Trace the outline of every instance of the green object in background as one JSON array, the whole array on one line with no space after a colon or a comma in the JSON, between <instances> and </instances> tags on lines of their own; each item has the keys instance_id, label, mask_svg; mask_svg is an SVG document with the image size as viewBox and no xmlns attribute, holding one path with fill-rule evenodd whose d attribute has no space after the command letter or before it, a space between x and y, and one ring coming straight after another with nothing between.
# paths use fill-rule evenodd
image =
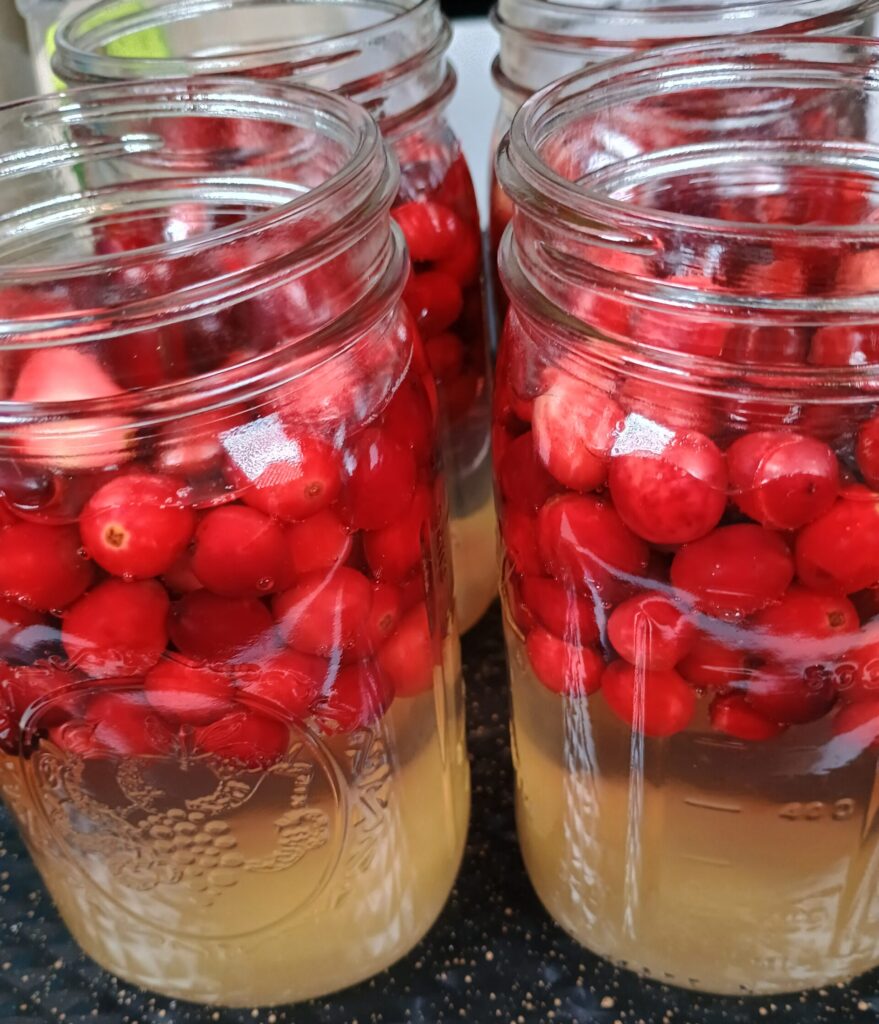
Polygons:
<instances>
[{"instance_id":1,"label":"green object in background","mask_svg":"<svg viewBox=\"0 0 879 1024\"><path fill-rule=\"evenodd\" d=\"M114 57L153 58L158 59L172 56L162 29L153 27L134 32L108 44L106 48L107 54ZM138 0L116 4L111 10L96 13L90 21L86 23L86 28L96 27L113 17L140 13L144 9ZM47 29L45 43L46 57L50 63L56 50L55 35L57 22ZM56 90L64 90L67 86L56 76L52 76Z\"/></svg>"}]
</instances>

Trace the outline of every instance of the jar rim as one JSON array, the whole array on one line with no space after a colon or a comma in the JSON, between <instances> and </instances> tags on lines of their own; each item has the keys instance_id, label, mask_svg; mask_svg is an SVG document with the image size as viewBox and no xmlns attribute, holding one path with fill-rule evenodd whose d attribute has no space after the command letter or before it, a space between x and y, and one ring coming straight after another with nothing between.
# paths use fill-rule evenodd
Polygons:
<instances>
[{"instance_id":1,"label":"jar rim","mask_svg":"<svg viewBox=\"0 0 879 1024\"><path fill-rule=\"evenodd\" d=\"M702 16L715 22L718 18L741 19L745 16L788 14L792 0L675 0L665 0L660 4L647 0L618 0L613 4L583 0L495 0L491 14L503 26L526 31L539 28L537 24L528 24L531 17L536 22L546 18L547 13L570 18L600 18L601 36L589 36L584 33L567 32L558 34L560 39L579 40L593 39L596 44L637 45L644 41L628 37L608 39L609 33L618 27L630 28L634 23L651 25L679 24L684 16L688 21ZM816 26L832 24L838 20L869 13L878 6L874 0L794 0L803 16L785 24L799 24L815 20Z\"/></svg>"},{"instance_id":2,"label":"jar rim","mask_svg":"<svg viewBox=\"0 0 879 1024\"><path fill-rule=\"evenodd\" d=\"M324 179L304 187L282 178L283 161L261 168L258 175L209 173L168 179L176 186L189 181L205 182L219 195L224 184L248 197L266 197L266 208L228 225L209 228L191 237L128 250L55 261L5 258L0 233L0 266L4 287L43 286L91 277L103 280L115 272L153 264L158 260L184 257L200 276L187 283L187 305L180 305L180 289L174 283L137 303L123 303L103 309L67 309L63 313L0 318L0 346L9 349L85 343L141 331L147 318L151 326L192 318L202 310L242 301L308 261L330 258L340 246L339 232L365 232L378 217L387 216L396 191L398 168L370 114L344 97L301 85L230 78L201 77L98 85L0 106L0 138L20 138L20 129L37 134L0 157L6 182L41 171L75 170L87 159L105 160L162 149L163 142L143 135L126 136L95 147L91 139L75 140L69 130L93 122L104 126L129 114L191 117L196 110L209 117L262 118L315 131L344 145L341 161ZM318 240L305 236L302 248L286 247L282 254L256 251L248 265L219 272L205 257L277 232L304 223L317 209L334 211L331 222ZM22 207L4 211L0 224L20 216L37 220L46 216L45 203L28 203L25 197ZM142 181L109 186L120 193L143 183L160 188L164 179L145 177ZM70 192L73 202L83 202L88 223L88 189ZM13 246L21 231L9 231ZM39 129L50 129L49 137L39 138Z\"/></svg>"},{"instance_id":3,"label":"jar rim","mask_svg":"<svg viewBox=\"0 0 879 1024\"><path fill-rule=\"evenodd\" d=\"M727 36L801 34L848 35L853 24L858 24L879 11L879 0L712 0L665 0L660 5L648 0L637 0L609 5L590 0L494 0L489 17L502 43L492 71L498 91L521 104L536 91L533 84L521 81L509 59L505 60L506 46L567 55L593 64L657 45L667 46ZM540 86L550 84L545 78Z\"/></svg>"},{"instance_id":4,"label":"jar rim","mask_svg":"<svg viewBox=\"0 0 879 1024\"><path fill-rule=\"evenodd\" d=\"M54 69L62 80L115 81L160 77L189 77L197 75L242 75L303 80L327 70L343 71L350 65L351 77L332 89L362 101L376 88L377 80L394 81L411 76L427 61L441 61L451 41L451 29L436 0L346 0L345 6L388 14L371 24L296 41L282 39L269 45L241 45L202 55L139 56L108 53L100 49L129 35L220 12L234 12L270 3L273 8L282 3L291 9L322 6L327 0L141 0L136 9L124 0L99 0L60 19L55 34ZM381 74L362 74L356 59L390 31L401 46L398 64L385 68Z\"/></svg>"},{"instance_id":5,"label":"jar rim","mask_svg":"<svg viewBox=\"0 0 879 1024\"><path fill-rule=\"evenodd\" d=\"M587 221L614 225L618 242L652 253L654 230L678 228L704 234L755 239L783 238L809 243L843 235L853 241L875 241L879 236L879 223L842 225L826 224L791 225L729 220L656 209L617 199L556 173L538 154L543 130L557 127L565 113L575 107L578 113L609 106L623 94L646 96L673 93L676 86L689 89L734 80L758 68L761 57L775 76L794 67L801 75L811 71L826 86L828 64L856 80L860 87L873 94L879 93L879 81L864 71L879 61L879 40L850 37L815 37L771 34L744 38L722 38L675 44L612 60L573 73L533 94L519 109L496 155L497 177L516 205L527 207L536 203L559 219L584 227ZM855 62L851 57L853 51L864 58ZM842 60L843 51L848 51L848 60Z\"/></svg>"}]
</instances>

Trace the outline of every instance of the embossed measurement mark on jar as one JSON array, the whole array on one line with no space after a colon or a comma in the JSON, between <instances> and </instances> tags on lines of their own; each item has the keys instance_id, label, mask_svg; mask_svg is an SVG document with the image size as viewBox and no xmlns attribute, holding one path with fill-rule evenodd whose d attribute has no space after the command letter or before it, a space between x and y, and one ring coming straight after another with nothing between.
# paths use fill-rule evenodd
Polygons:
<instances>
[{"instance_id":1,"label":"embossed measurement mark on jar","mask_svg":"<svg viewBox=\"0 0 879 1024\"><path fill-rule=\"evenodd\" d=\"M121 905L149 924L181 936L228 938L264 930L303 911L325 888L338 864L346 829L345 797L338 767L320 740L305 731L293 730L288 755L266 771L246 771L214 758L149 758L91 761L68 757L46 744L25 767L25 782L55 841L67 850L70 864L78 865L97 899Z\"/></svg>"}]
</instances>

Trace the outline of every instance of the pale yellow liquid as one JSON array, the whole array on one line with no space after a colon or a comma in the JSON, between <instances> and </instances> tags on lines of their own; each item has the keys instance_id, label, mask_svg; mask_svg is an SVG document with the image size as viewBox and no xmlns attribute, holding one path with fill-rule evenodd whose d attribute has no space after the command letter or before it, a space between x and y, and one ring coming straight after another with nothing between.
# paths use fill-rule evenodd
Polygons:
<instances>
[{"instance_id":1,"label":"pale yellow liquid","mask_svg":"<svg viewBox=\"0 0 879 1024\"><path fill-rule=\"evenodd\" d=\"M825 721L792 730L769 744L747 744L711 733L703 709L690 731L665 740L638 738L608 711L601 697L562 699L536 682L514 628L507 626L513 705L513 744L517 775L517 817L521 846L532 882L548 910L569 933L592 951L639 972L679 986L723 994L772 994L847 980L879 963L879 857L876 816L879 800L876 756L868 753L850 762Z\"/></svg>"},{"instance_id":2,"label":"pale yellow liquid","mask_svg":"<svg viewBox=\"0 0 879 1024\"><path fill-rule=\"evenodd\" d=\"M234 1006L291 1002L325 994L372 976L409 951L431 926L448 896L462 855L469 809L469 780L457 642L448 644L445 671L438 670L434 692L395 701L382 722L368 730L329 740L294 732L288 757L267 773L232 771L215 762L74 763L45 743L30 761L6 760L0 773L3 795L18 817L35 860L65 920L81 947L105 968L139 985L188 1000Z\"/></svg>"}]
</instances>

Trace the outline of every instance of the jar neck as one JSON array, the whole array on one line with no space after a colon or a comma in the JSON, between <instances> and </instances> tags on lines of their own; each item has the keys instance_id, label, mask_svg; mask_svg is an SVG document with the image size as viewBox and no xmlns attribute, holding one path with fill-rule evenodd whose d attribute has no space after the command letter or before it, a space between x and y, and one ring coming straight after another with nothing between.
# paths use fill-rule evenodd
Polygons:
<instances>
[{"instance_id":1,"label":"jar neck","mask_svg":"<svg viewBox=\"0 0 879 1024\"><path fill-rule=\"evenodd\" d=\"M572 4L548 0L497 0L491 15L501 45L493 69L494 80L503 97L516 109L529 95L561 77L601 62L633 54L652 46L720 36L766 33L845 35L873 34L865 28L879 7L875 0L721 0L713 3L685 0L604 0Z\"/></svg>"},{"instance_id":2,"label":"jar neck","mask_svg":"<svg viewBox=\"0 0 879 1024\"><path fill-rule=\"evenodd\" d=\"M657 314L683 331L720 324L748 329L781 327L811 332L826 326L879 330L879 286L872 262L878 249L879 181L863 119L877 91L870 72L879 55L870 40L771 37L680 45L649 52L574 75L530 98L517 114L496 158L498 180L514 204L514 217L500 248L501 275L515 305L560 325L574 348L595 347L595 309L625 309L625 328L600 342L606 351L637 360L647 358L684 372L729 379L730 363L666 350L647 353L637 333L637 317ZM834 220L845 201L823 216L761 215L761 198L774 209L795 210L805 193L810 202L830 194L858 200L851 220ZM875 375L875 364L838 367L796 366L798 378L855 383ZM794 370L767 364L763 377L785 384Z\"/></svg>"},{"instance_id":3,"label":"jar neck","mask_svg":"<svg viewBox=\"0 0 879 1024\"><path fill-rule=\"evenodd\" d=\"M54 69L61 80L69 84L204 75L240 75L305 84L343 94L369 110L387 136L434 116L450 99L456 81L446 57L452 31L436 0L385 0L377 4L362 0L341 4L326 0L160 0L144 0L133 6L129 0L101 0L58 24Z\"/></svg>"},{"instance_id":4,"label":"jar neck","mask_svg":"<svg viewBox=\"0 0 879 1024\"><path fill-rule=\"evenodd\" d=\"M328 358L356 330L361 333L399 299L406 271L402 243L391 227L389 213L399 174L372 118L344 98L296 86L229 79L202 78L95 87L9 106L0 111L3 171L0 190L0 353L73 345L102 359L105 352L154 332L222 321L226 311L248 310L248 303L275 302L285 328L202 375L190 362L173 367L149 399L142 390L113 398L114 403L183 410L190 395L194 409L211 393L224 401L239 400L277 374L293 376Z\"/></svg>"}]
</instances>

